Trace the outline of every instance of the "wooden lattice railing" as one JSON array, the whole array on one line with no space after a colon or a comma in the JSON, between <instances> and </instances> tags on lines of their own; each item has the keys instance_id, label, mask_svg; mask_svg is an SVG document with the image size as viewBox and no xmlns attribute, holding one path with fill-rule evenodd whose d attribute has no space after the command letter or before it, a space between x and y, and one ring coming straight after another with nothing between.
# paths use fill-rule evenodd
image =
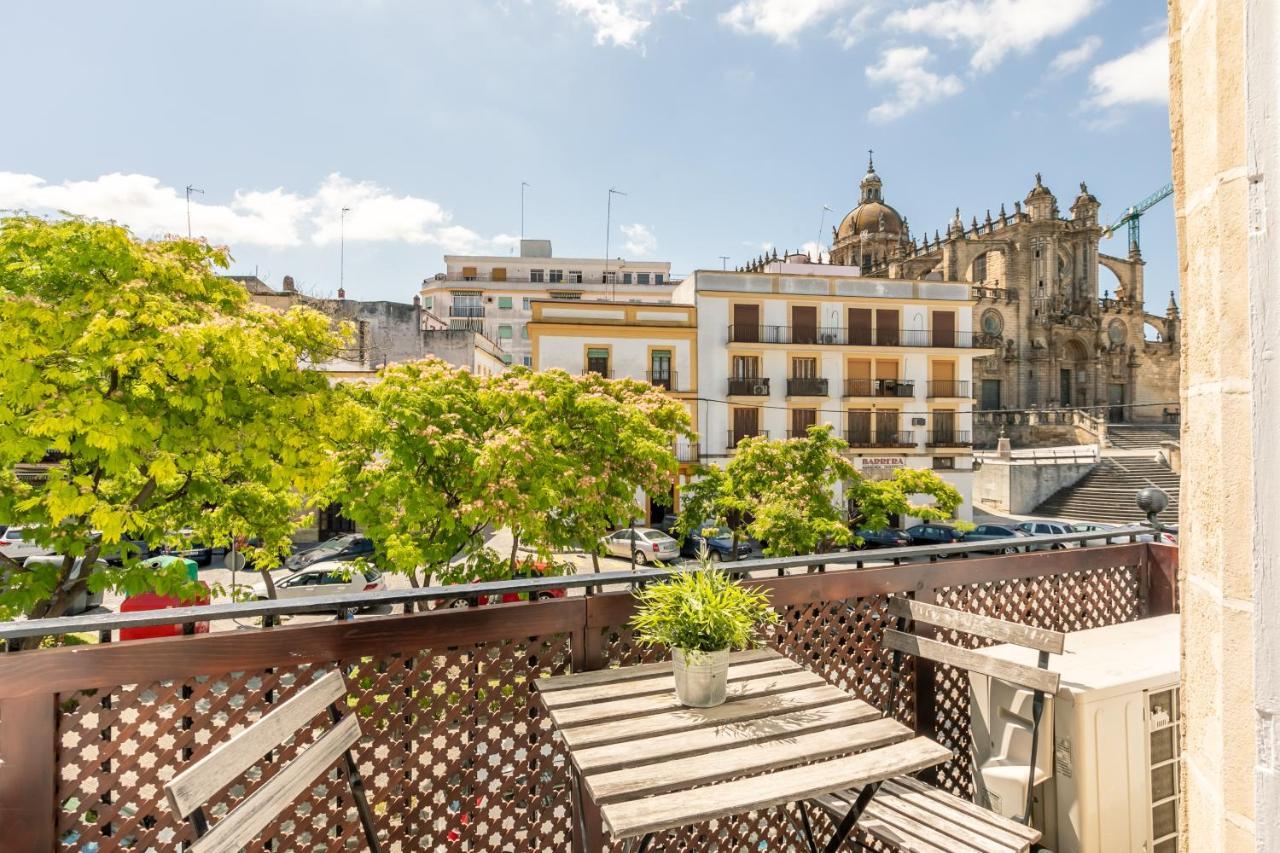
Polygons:
<instances>
[{"instance_id":1,"label":"wooden lattice railing","mask_svg":"<svg viewBox=\"0 0 1280 853\"><path fill-rule=\"evenodd\" d=\"M566 851L574 847L575 822L563 752L529 685L535 676L638 662L655 656L633 645L627 627L633 600L624 592L537 602L0 655L0 838L13 850L174 850L194 837L164 802L162 786L174 773L334 666L343 668L364 734L355 753L384 849ZM767 587L784 618L772 640L779 649L841 688L883 707L888 695L888 657L880 647L886 596L900 594L1023 623L1070 631L1172 612L1175 608L1176 549L1143 543L797 575L753 581ZM898 716L954 749L958 758L935 774L934 783L967 791L968 691L963 675L916 660L899 692ZM306 792L263 835L254 850L362 849L360 825L338 765ZM685 829L660 840L654 850L792 850L784 809ZM211 800L213 820L258 787L329 723L324 717Z\"/></svg>"}]
</instances>

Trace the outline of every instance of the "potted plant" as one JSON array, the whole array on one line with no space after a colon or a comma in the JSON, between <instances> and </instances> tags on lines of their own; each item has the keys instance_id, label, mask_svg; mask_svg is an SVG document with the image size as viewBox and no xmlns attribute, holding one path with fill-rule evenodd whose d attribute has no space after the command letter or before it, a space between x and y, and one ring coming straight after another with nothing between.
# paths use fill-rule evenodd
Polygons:
<instances>
[{"instance_id":1,"label":"potted plant","mask_svg":"<svg viewBox=\"0 0 1280 853\"><path fill-rule=\"evenodd\" d=\"M729 651L748 649L761 644L758 626L778 622L778 615L771 607L765 592L743 586L726 573L713 566L704 556L701 568L677 573L666 581L648 585L637 591L638 610L632 621L636 641L645 646L663 646L672 650L674 679L678 699L686 706L704 708L714 707L725 702Z\"/></svg>"}]
</instances>

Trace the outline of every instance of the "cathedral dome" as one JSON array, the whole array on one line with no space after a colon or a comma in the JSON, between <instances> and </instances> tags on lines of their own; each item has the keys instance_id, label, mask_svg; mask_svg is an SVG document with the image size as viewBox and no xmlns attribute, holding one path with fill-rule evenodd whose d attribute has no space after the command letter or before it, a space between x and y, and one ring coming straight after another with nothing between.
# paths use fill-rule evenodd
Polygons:
<instances>
[{"instance_id":1,"label":"cathedral dome","mask_svg":"<svg viewBox=\"0 0 1280 853\"><path fill-rule=\"evenodd\" d=\"M882 191L882 181L875 171L873 162L869 160L868 171L860 183L860 204L846 215L837 229L837 240L856 236L864 232L881 233L896 236L902 235L905 229L902 217L894 208L883 202Z\"/></svg>"}]
</instances>

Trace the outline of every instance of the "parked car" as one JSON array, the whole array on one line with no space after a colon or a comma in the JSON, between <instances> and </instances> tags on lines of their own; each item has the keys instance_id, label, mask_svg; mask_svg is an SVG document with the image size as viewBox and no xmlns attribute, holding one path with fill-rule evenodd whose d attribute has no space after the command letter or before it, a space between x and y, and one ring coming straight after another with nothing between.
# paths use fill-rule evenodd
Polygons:
<instances>
[{"instance_id":1,"label":"parked car","mask_svg":"<svg viewBox=\"0 0 1280 853\"><path fill-rule=\"evenodd\" d=\"M912 545L927 545L950 544L958 543L962 541L964 534L952 525L934 522L929 522L908 527L904 532L910 540Z\"/></svg>"},{"instance_id":2,"label":"parked car","mask_svg":"<svg viewBox=\"0 0 1280 853\"><path fill-rule=\"evenodd\" d=\"M1067 535L1076 532L1070 524L1060 521L1035 519L1037 520L1024 521L1016 525L1016 529L1029 536ZM1075 543L1056 543L1049 546L1030 546L1027 550L1044 550L1048 548L1054 550L1064 549L1068 547L1078 547Z\"/></svg>"},{"instance_id":3,"label":"parked car","mask_svg":"<svg viewBox=\"0 0 1280 853\"><path fill-rule=\"evenodd\" d=\"M181 538L182 542L176 545L162 545L159 550L161 554L177 556L194 561L198 566L205 567L209 566L213 560L213 548L193 541L194 531L185 528L168 535Z\"/></svg>"},{"instance_id":4,"label":"parked car","mask_svg":"<svg viewBox=\"0 0 1280 853\"><path fill-rule=\"evenodd\" d=\"M1070 525L1075 532L1089 533L1104 533L1119 529L1121 525L1095 522L1083 522ZM1158 537L1160 544L1177 545L1178 541L1177 537L1178 531L1177 526L1164 526ZM1140 542L1157 542L1157 537L1154 532L1138 534L1135 538ZM1107 544L1105 537L1086 540L1087 545L1100 545ZM1117 543L1130 541L1128 536L1113 540Z\"/></svg>"},{"instance_id":5,"label":"parked car","mask_svg":"<svg viewBox=\"0 0 1280 853\"><path fill-rule=\"evenodd\" d=\"M698 558L703 547L707 550L709 559L713 562L735 559L745 559L751 556L753 549L751 541L745 538L740 539L735 553L732 532L727 528L720 528L708 522L704 527L689 533L680 544L680 555L687 558ZM704 531L717 527L710 537L705 536Z\"/></svg>"},{"instance_id":6,"label":"parked car","mask_svg":"<svg viewBox=\"0 0 1280 853\"><path fill-rule=\"evenodd\" d=\"M34 556L46 556L54 553L52 549L41 546L31 539L27 528L20 526L6 527L0 535L0 553L19 562Z\"/></svg>"},{"instance_id":7,"label":"parked car","mask_svg":"<svg viewBox=\"0 0 1280 853\"><path fill-rule=\"evenodd\" d=\"M63 615L72 616L81 614L87 611L101 606L103 602L103 591L93 592L82 588L76 595ZM28 557L22 564L24 568L29 570L42 565L60 568L64 559L62 555L52 554ZM67 582L74 582L80 577L83 567L84 557L77 557L74 562ZM100 559L94 562L97 569L105 569L109 567L104 561Z\"/></svg>"},{"instance_id":8,"label":"parked car","mask_svg":"<svg viewBox=\"0 0 1280 853\"><path fill-rule=\"evenodd\" d=\"M964 542L977 542L1025 537L1030 535L1011 526L991 524L982 524L964 534ZM1018 546L1007 544L999 548L980 552L993 554L1000 553L1009 554L1016 553L1020 550Z\"/></svg>"},{"instance_id":9,"label":"parked car","mask_svg":"<svg viewBox=\"0 0 1280 853\"><path fill-rule=\"evenodd\" d=\"M911 539L906 532L900 529L891 527L880 530L873 530L866 528L855 530L856 536L862 540L862 544L856 547L860 549L869 549L907 547L911 544Z\"/></svg>"},{"instance_id":10,"label":"parked car","mask_svg":"<svg viewBox=\"0 0 1280 853\"><path fill-rule=\"evenodd\" d=\"M635 562L640 565L655 561L668 561L677 558L680 553L680 545L674 538L653 528L639 527L620 530L602 537L601 542L608 554L630 560L633 541L635 548Z\"/></svg>"},{"instance_id":11,"label":"parked car","mask_svg":"<svg viewBox=\"0 0 1280 853\"><path fill-rule=\"evenodd\" d=\"M287 599L377 591L385 589L386 585L381 572L372 566L360 566L350 561L325 561L314 563L308 567L275 581L277 599ZM259 582L251 588L253 595L261 601L269 598L265 582Z\"/></svg>"},{"instance_id":12,"label":"parked car","mask_svg":"<svg viewBox=\"0 0 1280 853\"><path fill-rule=\"evenodd\" d=\"M335 537L303 550L285 559L282 566L292 571L296 571L320 562L341 561L350 561L360 557L371 557L374 553L373 543L369 538L356 534L347 534Z\"/></svg>"},{"instance_id":13,"label":"parked car","mask_svg":"<svg viewBox=\"0 0 1280 853\"><path fill-rule=\"evenodd\" d=\"M111 565L116 566L122 566L127 556L137 561L142 561L157 556L160 552L143 540L137 539L121 539L118 543L108 544L104 543L101 557Z\"/></svg>"}]
</instances>

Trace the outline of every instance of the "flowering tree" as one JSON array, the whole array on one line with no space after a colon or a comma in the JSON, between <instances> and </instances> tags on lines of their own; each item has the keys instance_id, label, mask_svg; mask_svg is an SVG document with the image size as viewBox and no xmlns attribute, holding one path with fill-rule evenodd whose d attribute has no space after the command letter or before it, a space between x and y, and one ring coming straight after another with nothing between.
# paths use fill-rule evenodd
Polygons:
<instances>
[{"instance_id":1,"label":"flowering tree","mask_svg":"<svg viewBox=\"0 0 1280 853\"><path fill-rule=\"evenodd\" d=\"M26 536L63 557L54 564L28 568L0 555L0 618L59 616L82 590L156 591L191 598L204 590L188 580L181 564L141 568L125 549L123 567L74 572L77 557L89 566L128 538L158 544L183 527L210 544L243 535L277 546L287 542L299 510L311 504L328 479L328 449L319 426L329 408L330 389L324 376L304 366L335 353L340 341L323 315L299 307L283 314L251 304L243 287L214 273L228 262L226 250L189 240L138 241L119 226L72 218L55 222L21 215L0 221L0 436L0 519L26 528ZM14 466L47 463L42 479L18 481Z\"/></svg>"},{"instance_id":2,"label":"flowering tree","mask_svg":"<svg viewBox=\"0 0 1280 853\"><path fill-rule=\"evenodd\" d=\"M513 529L512 566L518 543L522 540L544 552L579 546L598 556L600 536L636 515L638 491L664 497L673 485L678 464L673 451L676 435L693 437L688 409L655 387L629 379L611 380L595 374L576 376L556 370L535 373L518 367L491 381L483 396L486 408L492 414L494 429L478 462L488 484L496 522Z\"/></svg>"},{"instance_id":3,"label":"flowering tree","mask_svg":"<svg viewBox=\"0 0 1280 853\"><path fill-rule=\"evenodd\" d=\"M832 434L830 425L814 425L805 438L781 441L757 437L743 439L726 467L704 469L698 480L685 488L677 529L685 535L707 523L729 528L733 535L733 552L744 533L764 542L766 555L781 556L816 552L856 540L844 507L835 500L835 485L843 483L846 500L860 508L853 527L887 528L889 514L911 515L936 521L952 516L962 501L960 493L929 470L903 469L888 481L863 480L844 454L847 444ZM932 503L917 503L912 499L919 494L933 497Z\"/></svg>"}]
</instances>

